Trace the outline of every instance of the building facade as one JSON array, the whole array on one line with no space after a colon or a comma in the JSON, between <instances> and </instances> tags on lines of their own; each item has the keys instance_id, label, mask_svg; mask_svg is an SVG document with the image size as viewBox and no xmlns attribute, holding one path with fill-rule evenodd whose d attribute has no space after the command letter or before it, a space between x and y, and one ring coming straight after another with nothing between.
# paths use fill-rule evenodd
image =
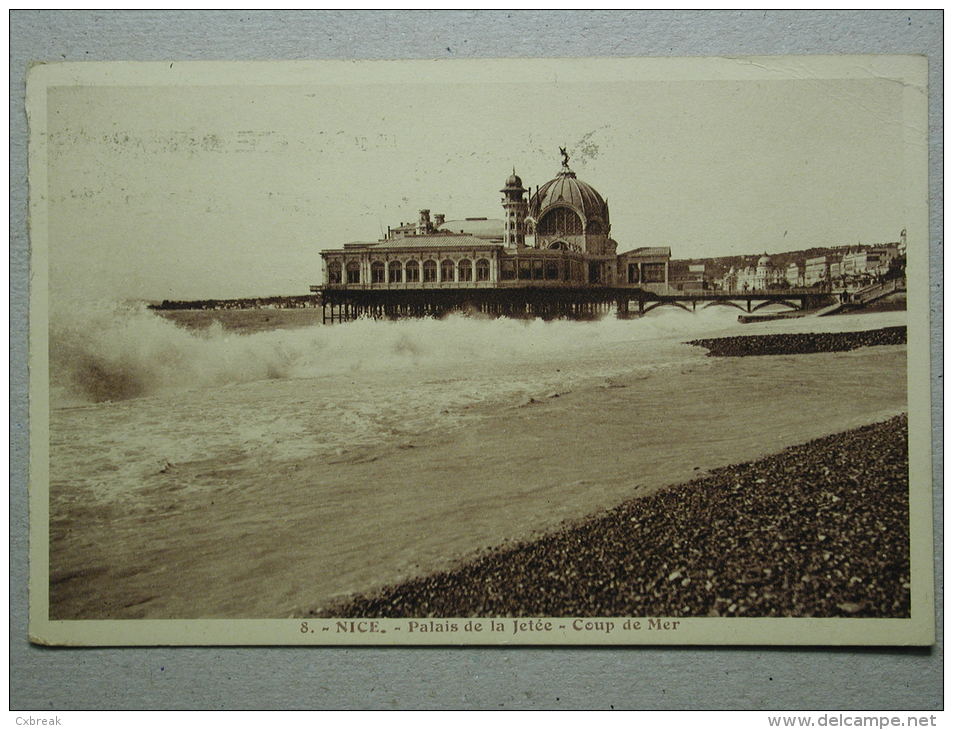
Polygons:
<instances>
[{"instance_id":1,"label":"building facade","mask_svg":"<svg viewBox=\"0 0 953 730\"><path fill-rule=\"evenodd\" d=\"M799 288L804 286L804 273L802 267L796 262L790 262L785 271L785 281L789 287Z\"/></svg>"},{"instance_id":2,"label":"building facade","mask_svg":"<svg viewBox=\"0 0 953 730\"><path fill-rule=\"evenodd\" d=\"M721 284L723 291L732 292L763 291L776 288L784 285L786 272L773 264L767 253L758 258L757 265L738 268L731 267L722 280Z\"/></svg>"},{"instance_id":3,"label":"building facade","mask_svg":"<svg viewBox=\"0 0 953 730\"><path fill-rule=\"evenodd\" d=\"M811 287L831 281L831 267L832 263L839 267L839 262L834 255L824 255L805 259L804 282L805 286Z\"/></svg>"},{"instance_id":4,"label":"building facade","mask_svg":"<svg viewBox=\"0 0 953 730\"><path fill-rule=\"evenodd\" d=\"M343 244L342 248L321 251L325 272L324 288L411 289L526 287L622 287L641 288L663 294L668 292L670 248L654 246L617 253L617 242L612 239L608 203L593 187L577 178L565 153L562 168L556 176L531 194L514 170L500 190L503 219L471 218L447 220L444 214L430 215L430 210L420 210L418 222L389 227L383 240Z\"/></svg>"},{"instance_id":5,"label":"building facade","mask_svg":"<svg viewBox=\"0 0 953 730\"><path fill-rule=\"evenodd\" d=\"M898 245L886 245L846 253L842 260L841 277L870 278L881 276L887 273L891 262L900 255Z\"/></svg>"}]
</instances>

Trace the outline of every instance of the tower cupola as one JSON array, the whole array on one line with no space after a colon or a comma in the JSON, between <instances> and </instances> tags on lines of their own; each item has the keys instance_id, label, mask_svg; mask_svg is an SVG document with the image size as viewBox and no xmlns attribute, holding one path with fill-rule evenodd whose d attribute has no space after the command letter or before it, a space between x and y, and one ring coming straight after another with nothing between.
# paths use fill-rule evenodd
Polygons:
<instances>
[{"instance_id":1,"label":"tower cupola","mask_svg":"<svg viewBox=\"0 0 953 730\"><path fill-rule=\"evenodd\" d=\"M520 247L525 246L525 221L528 209L528 204L524 196L527 191L523 186L521 179L515 172L515 167L512 173L506 180L500 192L503 193L502 204L505 213L504 220L504 245Z\"/></svg>"}]
</instances>

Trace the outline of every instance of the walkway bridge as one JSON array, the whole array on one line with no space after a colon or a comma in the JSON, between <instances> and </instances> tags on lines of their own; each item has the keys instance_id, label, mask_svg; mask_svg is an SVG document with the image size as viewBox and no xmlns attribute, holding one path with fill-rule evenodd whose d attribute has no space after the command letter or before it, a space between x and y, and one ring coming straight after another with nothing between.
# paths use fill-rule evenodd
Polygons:
<instances>
[{"instance_id":1,"label":"walkway bridge","mask_svg":"<svg viewBox=\"0 0 953 730\"><path fill-rule=\"evenodd\" d=\"M821 307L831 302L832 295L828 292L805 288L778 290L749 290L738 292L727 292L719 290L696 290L672 291L663 294L640 290L633 292L625 290L618 297L620 317L630 314L641 316L661 306L671 306L690 311L716 306L732 307L749 314L771 305L780 305L792 311L806 311Z\"/></svg>"}]
</instances>

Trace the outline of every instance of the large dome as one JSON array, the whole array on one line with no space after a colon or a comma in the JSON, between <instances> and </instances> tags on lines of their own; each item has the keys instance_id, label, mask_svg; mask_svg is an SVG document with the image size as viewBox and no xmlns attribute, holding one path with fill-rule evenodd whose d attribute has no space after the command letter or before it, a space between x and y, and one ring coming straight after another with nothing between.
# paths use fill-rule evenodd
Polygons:
<instances>
[{"instance_id":1,"label":"large dome","mask_svg":"<svg viewBox=\"0 0 953 730\"><path fill-rule=\"evenodd\" d=\"M531 198L529 204L529 215L537 219L549 208L558 205L569 206L583 215L586 221L598 219L607 227L609 222L607 203L594 188L577 178L574 172L565 169L553 179L541 186Z\"/></svg>"},{"instance_id":2,"label":"large dome","mask_svg":"<svg viewBox=\"0 0 953 730\"><path fill-rule=\"evenodd\" d=\"M517 188L522 189L523 184L521 179L517 174L516 176L515 169L512 174L508 176L505 182L505 188Z\"/></svg>"}]
</instances>

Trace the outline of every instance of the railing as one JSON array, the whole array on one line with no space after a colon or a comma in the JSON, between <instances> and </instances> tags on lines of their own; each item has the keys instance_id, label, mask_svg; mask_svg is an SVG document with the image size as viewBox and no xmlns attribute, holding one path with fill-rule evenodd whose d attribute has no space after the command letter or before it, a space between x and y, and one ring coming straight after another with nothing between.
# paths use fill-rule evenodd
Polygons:
<instances>
[{"instance_id":1,"label":"railing","mask_svg":"<svg viewBox=\"0 0 953 730\"><path fill-rule=\"evenodd\" d=\"M428 291L474 289L516 288L535 288L539 287L550 288L593 289L615 288L613 284L587 282L583 281L569 281L561 279L515 279L488 281L390 282L358 283L339 283L316 285L311 285L311 291L318 292L325 290L382 291ZM663 284L646 284L645 287L655 287L664 286ZM631 288L638 288L643 285L635 285Z\"/></svg>"},{"instance_id":2,"label":"railing","mask_svg":"<svg viewBox=\"0 0 953 730\"><path fill-rule=\"evenodd\" d=\"M427 282L417 281L358 283L347 283L343 282L329 283L312 287L312 291L323 289L348 290L364 291L369 290L428 290L474 288L487 288L496 287L498 283L490 281L472 281L449 281Z\"/></svg>"},{"instance_id":3,"label":"railing","mask_svg":"<svg viewBox=\"0 0 953 730\"><path fill-rule=\"evenodd\" d=\"M775 297L781 297L811 295L821 295L830 293L829 288L813 287L762 289L735 289L731 290L721 289L692 289L678 290L669 285L669 294L674 296L695 297L703 297L720 296L736 298L768 296Z\"/></svg>"},{"instance_id":4,"label":"railing","mask_svg":"<svg viewBox=\"0 0 953 730\"><path fill-rule=\"evenodd\" d=\"M364 291L439 290L532 287L558 287L578 289L597 289L610 288L622 290L643 290L666 296L693 297L755 297L762 296L779 297L826 294L830 293L829 288L812 287L805 288L729 290L721 289L677 289L670 283L661 282L623 283L610 283L579 281L568 281L560 279L500 279L493 281L384 282L364 283L339 283L316 285L310 287L311 291L316 293L326 289Z\"/></svg>"},{"instance_id":5,"label":"railing","mask_svg":"<svg viewBox=\"0 0 953 730\"><path fill-rule=\"evenodd\" d=\"M851 299L853 303L864 304L892 293L906 289L905 280L897 278L881 283L870 285L857 290L851 294Z\"/></svg>"}]
</instances>

